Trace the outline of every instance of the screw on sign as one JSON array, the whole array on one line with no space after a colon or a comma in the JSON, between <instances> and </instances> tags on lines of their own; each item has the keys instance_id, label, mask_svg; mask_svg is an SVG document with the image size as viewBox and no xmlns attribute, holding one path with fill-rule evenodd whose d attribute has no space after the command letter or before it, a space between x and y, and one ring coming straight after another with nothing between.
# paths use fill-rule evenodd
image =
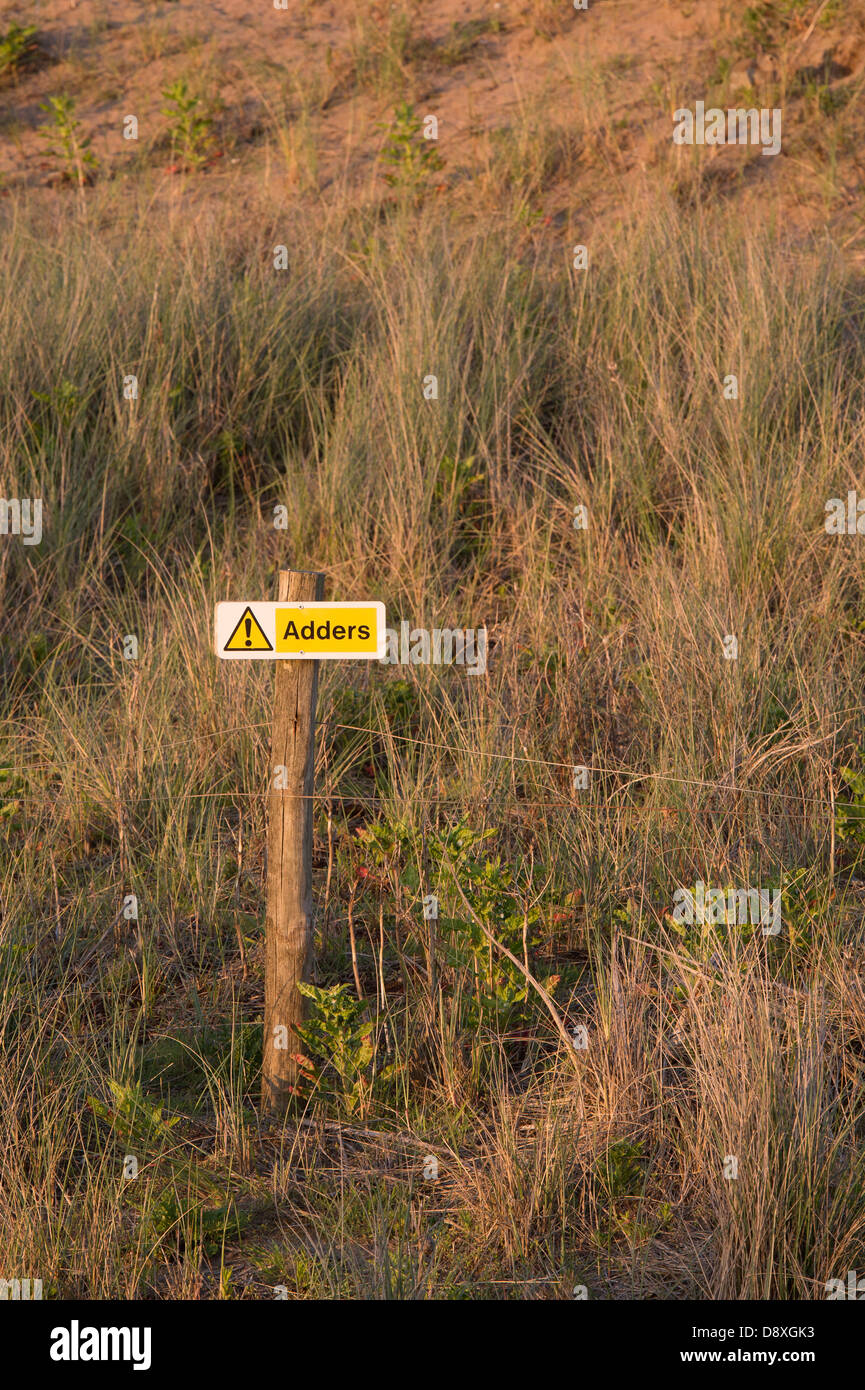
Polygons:
<instances>
[{"instance_id":1,"label":"screw on sign","mask_svg":"<svg viewBox=\"0 0 865 1390\"><path fill-rule=\"evenodd\" d=\"M311 978L313 953L312 862L315 717L320 659L381 659L385 653L386 619L384 605L377 601L323 602L324 573L279 571L277 602L250 600L217 603L215 617L215 651L220 660L277 660L274 684L271 767L280 769L279 779L272 776L268 793L265 999L262 1080L262 1101L266 1109L284 1110L298 1081L297 1028L303 1021L305 999L296 986Z\"/></svg>"}]
</instances>

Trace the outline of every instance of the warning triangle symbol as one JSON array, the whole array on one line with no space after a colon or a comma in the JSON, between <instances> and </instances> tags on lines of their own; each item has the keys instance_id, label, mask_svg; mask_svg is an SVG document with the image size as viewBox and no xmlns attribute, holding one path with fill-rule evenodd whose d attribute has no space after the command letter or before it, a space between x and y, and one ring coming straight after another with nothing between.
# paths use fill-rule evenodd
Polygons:
<instances>
[{"instance_id":1,"label":"warning triangle symbol","mask_svg":"<svg viewBox=\"0 0 865 1390\"><path fill-rule=\"evenodd\" d=\"M255 651L269 651L273 650L272 646L251 609L248 605L222 650L229 651L245 652Z\"/></svg>"}]
</instances>

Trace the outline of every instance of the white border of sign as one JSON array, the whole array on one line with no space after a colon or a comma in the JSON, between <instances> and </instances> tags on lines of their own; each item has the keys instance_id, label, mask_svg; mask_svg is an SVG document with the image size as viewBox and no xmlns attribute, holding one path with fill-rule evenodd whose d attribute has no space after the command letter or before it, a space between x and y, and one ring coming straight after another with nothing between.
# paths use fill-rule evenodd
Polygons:
<instances>
[{"instance_id":1,"label":"white border of sign","mask_svg":"<svg viewBox=\"0 0 865 1390\"><path fill-rule=\"evenodd\" d=\"M380 601L364 600L338 602L334 601L249 601L226 601L216 603L214 625L214 644L216 655L223 660L301 660L305 659L326 660L382 660L386 650L386 617L384 604ZM376 651L332 652L289 653L276 651L276 609L287 609L325 611L334 617L353 609L375 609L377 614L377 629L378 645ZM248 607L271 645L271 651L225 651L224 647Z\"/></svg>"}]
</instances>

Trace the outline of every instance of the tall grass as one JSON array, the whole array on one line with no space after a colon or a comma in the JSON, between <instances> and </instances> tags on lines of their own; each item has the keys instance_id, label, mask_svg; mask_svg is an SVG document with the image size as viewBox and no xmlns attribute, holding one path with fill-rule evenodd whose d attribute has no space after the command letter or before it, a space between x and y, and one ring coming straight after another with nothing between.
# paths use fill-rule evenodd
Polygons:
<instances>
[{"instance_id":1,"label":"tall grass","mask_svg":"<svg viewBox=\"0 0 865 1390\"><path fill-rule=\"evenodd\" d=\"M90 1297L245 1293L286 1282L295 1294L406 1296L561 1292L586 1282L593 1296L814 1297L861 1258L862 903L851 854L832 835L841 768L862 757L862 599L857 538L824 534L824 502L862 484L864 287L830 246L793 244L776 228L664 207L592 242L589 271L577 273L561 236L527 239L519 222L459 228L430 209L337 210L305 222L261 205L253 222L188 215L181 195L163 217L130 208L124 221L77 220L52 247L23 210L7 205L0 254L0 480L3 496L44 498L43 544L1 539L3 748L9 790L2 831L3 1101L10 1136L0 1155L0 1249L56 1290ZM489 628L490 669L325 666L320 692L317 819L320 982L351 981L348 911L378 1046L402 1065L393 1089L371 1095L360 1122L318 1097L277 1132L252 1111L261 1002L261 906L270 672L218 663L209 648L214 601L272 593L279 567L325 569L329 596L384 599L390 625ZM575 1072L542 1009L524 1029L464 1029L461 1008L478 983L437 944L433 972L418 899L402 886L358 891L359 829L377 821L426 840L462 819L494 831L484 850L511 868L526 911L540 902L531 973L549 977L561 1014L590 1028ZM699 880L718 885L786 885L781 940L676 937L668 915L675 887ZM109 1098L109 1078L186 1117L178 1130L110 1131L87 1097ZM124 1144L137 1144L145 1176L124 1187L118 1175ZM424 1145L443 1156L438 1185L420 1177ZM593 768L588 791L571 790L572 765ZM266 1238L244 1235L239 1215L265 1220ZM274 244L290 246L289 271L273 269ZM121 914L130 893L139 900L138 928ZM274 505L288 505L289 531L273 528ZM139 660L123 659L125 635L138 636ZM723 1178L724 1156L738 1155L739 1178ZM725 635L738 636L739 659L724 660ZM589 507L589 529L573 529L577 505Z\"/></svg>"}]
</instances>

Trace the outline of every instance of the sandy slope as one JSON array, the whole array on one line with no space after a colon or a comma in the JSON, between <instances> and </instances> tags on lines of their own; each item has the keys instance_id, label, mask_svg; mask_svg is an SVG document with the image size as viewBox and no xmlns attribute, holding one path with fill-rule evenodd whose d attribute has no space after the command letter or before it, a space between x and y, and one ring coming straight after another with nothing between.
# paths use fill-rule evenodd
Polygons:
<instances>
[{"instance_id":1,"label":"sandy slope","mask_svg":"<svg viewBox=\"0 0 865 1390\"><path fill-rule=\"evenodd\" d=\"M547 173L527 190L532 213L549 217L568 209L588 220L607 213L660 174L679 193L689 161L672 150L672 110L699 99L783 107L784 146L778 159L761 159L757 150L706 150L702 176L733 196L777 194L804 225L836 220L854 250L860 245L862 80L865 69L865 0L813 0L787 14L787 6L765 4L768 46L746 24L747 4L709 1L644 5L628 0L591 0L587 12L576 12L566 0L441 0L395 6L356 0L291 0L283 12L264 0L223 0L205 5L184 0L69 0L59 7L42 0L1 0L0 28L14 20L37 23L44 54L37 66L0 85L0 174L3 190L58 184L60 167L36 132L47 119L39 106L52 94L69 93L105 177L174 175L161 89L182 75L218 109L213 158L201 177L221 186L276 179L305 193L352 186L359 196L375 188L382 131L400 98L437 117L445 170L440 192L494 201L508 147L525 163L537 162L552 129L562 136ZM123 118L133 113L139 121L139 140L123 140ZM401 58L390 62L399 25L406 15Z\"/></svg>"}]
</instances>

